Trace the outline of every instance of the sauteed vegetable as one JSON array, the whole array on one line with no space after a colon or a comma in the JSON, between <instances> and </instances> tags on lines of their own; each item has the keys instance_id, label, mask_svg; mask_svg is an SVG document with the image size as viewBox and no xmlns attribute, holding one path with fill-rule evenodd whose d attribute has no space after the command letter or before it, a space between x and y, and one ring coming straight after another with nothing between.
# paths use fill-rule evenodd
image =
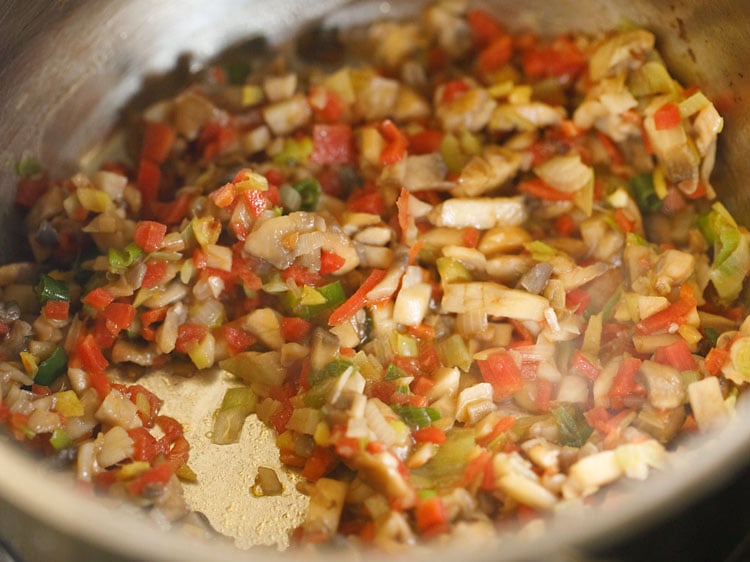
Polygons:
<instances>
[{"instance_id":1,"label":"sauteed vegetable","mask_svg":"<svg viewBox=\"0 0 750 562\"><path fill-rule=\"evenodd\" d=\"M245 384L229 390L217 408L211 439L216 446L237 441L247 416L256 416L275 429L281 462L304 477L311 504L302 526L289 532L300 543L327 543L339 535L387 549L465 531L492 532L500 525L534 525L566 506L599 500L618 479L645 479L687 435L724 425L750 377L750 328L741 296L750 264L749 234L717 200L710 181L722 118L701 90L676 83L665 68L649 31L629 26L600 37L569 34L551 38L508 30L493 14L448 0L428 6L414 22L383 21L337 35L319 52L280 55L263 63L215 65L183 93L147 108L132 133L137 150L131 162L105 163L99 171L53 182L32 158L19 162L18 205L28 210L29 245L36 261L1 267L0 418L14 437L73 468L77 482L181 520L188 512L179 481L196 481L180 421L160 414L162 400L137 382L139 374L160 369L180 379L221 368ZM264 468L253 490L258 496L280 492L277 475Z\"/></svg>"}]
</instances>

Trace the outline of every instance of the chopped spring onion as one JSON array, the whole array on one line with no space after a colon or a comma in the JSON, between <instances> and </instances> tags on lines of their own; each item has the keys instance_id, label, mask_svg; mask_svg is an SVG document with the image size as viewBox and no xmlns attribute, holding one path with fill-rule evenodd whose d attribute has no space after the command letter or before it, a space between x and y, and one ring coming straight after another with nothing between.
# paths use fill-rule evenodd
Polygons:
<instances>
[{"instance_id":1,"label":"chopped spring onion","mask_svg":"<svg viewBox=\"0 0 750 562\"><path fill-rule=\"evenodd\" d=\"M111 247L108 251L108 259L111 269L124 269L130 266L144 251L134 243L130 243L122 250L118 250Z\"/></svg>"},{"instance_id":2,"label":"chopped spring onion","mask_svg":"<svg viewBox=\"0 0 750 562\"><path fill-rule=\"evenodd\" d=\"M50 386L65 370L67 366L67 354L61 346L58 346L49 357L40 363L34 379L35 384L43 386Z\"/></svg>"},{"instance_id":3,"label":"chopped spring onion","mask_svg":"<svg viewBox=\"0 0 750 562\"><path fill-rule=\"evenodd\" d=\"M662 202L655 190L652 173L646 172L641 174L633 176L629 182L629 187L632 195L640 209L647 212L655 212L661 208Z\"/></svg>"},{"instance_id":4,"label":"chopped spring onion","mask_svg":"<svg viewBox=\"0 0 750 562\"><path fill-rule=\"evenodd\" d=\"M308 380L310 387L314 387L326 379L331 378L331 379L339 377L348 369L357 367L352 362L341 358L337 358L325 364L322 369L314 373L310 373Z\"/></svg>"},{"instance_id":5,"label":"chopped spring onion","mask_svg":"<svg viewBox=\"0 0 750 562\"><path fill-rule=\"evenodd\" d=\"M65 282L55 279L46 274L41 276L41 278L35 289L36 294L41 305L45 304L49 301L69 301L70 299L69 289Z\"/></svg>"},{"instance_id":6,"label":"chopped spring onion","mask_svg":"<svg viewBox=\"0 0 750 562\"><path fill-rule=\"evenodd\" d=\"M301 196L301 200L300 209L307 212L315 211L317 208L321 193L321 187L319 182L314 179L307 179L296 183L293 187Z\"/></svg>"},{"instance_id":7,"label":"chopped spring onion","mask_svg":"<svg viewBox=\"0 0 750 562\"><path fill-rule=\"evenodd\" d=\"M437 409L430 407L419 407L403 405L392 405L391 407L395 413L401 417L408 425L419 428L428 426L434 421L441 419L441 414Z\"/></svg>"}]
</instances>

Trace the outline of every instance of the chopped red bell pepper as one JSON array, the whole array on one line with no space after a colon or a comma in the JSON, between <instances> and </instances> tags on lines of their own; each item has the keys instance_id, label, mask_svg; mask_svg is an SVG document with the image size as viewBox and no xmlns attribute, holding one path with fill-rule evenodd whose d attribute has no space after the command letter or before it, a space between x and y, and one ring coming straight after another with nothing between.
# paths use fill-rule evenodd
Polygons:
<instances>
[{"instance_id":1,"label":"chopped red bell pepper","mask_svg":"<svg viewBox=\"0 0 750 562\"><path fill-rule=\"evenodd\" d=\"M381 165L385 166L395 164L405 157L408 145L408 138L391 120L387 119L381 123L380 129L387 142L387 144L380 154Z\"/></svg>"},{"instance_id":2,"label":"chopped red bell pepper","mask_svg":"<svg viewBox=\"0 0 750 562\"><path fill-rule=\"evenodd\" d=\"M156 164L160 164L164 162L170 153L176 137L176 131L170 126L163 122L146 121L141 154L141 158L149 160Z\"/></svg>"},{"instance_id":3,"label":"chopped red bell pepper","mask_svg":"<svg viewBox=\"0 0 750 562\"><path fill-rule=\"evenodd\" d=\"M657 349L653 358L658 362L669 365L680 371L697 370L697 364L687 344L684 340L681 339L669 345Z\"/></svg>"},{"instance_id":4,"label":"chopped red bell pepper","mask_svg":"<svg viewBox=\"0 0 750 562\"><path fill-rule=\"evenodd\" d=\"M114 296L104 288L100 287L89 292L82 300L82 302L98 310L102 310L114 300Z\"/></svg>"},{"instance_id":5,"label":"chopped red bell pepper","mask_svg":"<svg viewBox=\"0 0 750 562\"><path fill-rule=\"evenodd\" d=\"M178 330L178 335L175 344L175 350L181 353L188 353L193 346L198 344L206 335L209 332L207 326L201 324L189 323L179 325Z\"/></svg>"},{"instance_id":6,"label":"chopped red bell pepper","mask_svg":"<svg viewBox=\"0 0 750 562\"><path fill-rule=\"evenodd\" d=\"M505 352L499 352L489 355L486 359L477 361L483 380L491 384L493 388L493 396L496 401L502 400L511 396L523 388L524 382L519 369L511 355Z\"/></svg>"},{"instance_id":7,"label":"chopped red bell pepper","mask_svg":"<svg viewBox=\"0 0 750 562\"><path fill-rule=\"evenodd\" d=\"M354 161L355 156L352 131L350 125L340 124L332 124L328 125L316 124L313 128L312 138L313 140L313 149L310 155L310 162L320 164L345 164Z\"/></svg>"},{"instance_id":8,"label":"chopped red bell pepper","mask_svg":"<svg viewBox=\"0 0 750 562\"><path fill-rule=\"evenodd\" d=\"M436 427L429 426L418 429L412 432L412 436L417 443L423 443L427 442L437 444L439 445L445 443L447 438L444 431Z\"/></svg>"},{"instance_id":9,"label":"chopped red bell pepper","mask_svg":"<svg viewBox=\"0 0 750 562\"><path fill-rule=\"evenodd\" d=\"M134 236L134 243L146 252L154 252L162 247L167 230L167 226L165 224L153 221L139 221L136 225Z\"/></svg>"},{"instance_id":10,"label":"chopped red bell pepper","mask_svg":"<svg viewBox=\"0 0 750 562\"><path fill-rule=\"evenodd\" d=\"M682 120L679 108L674 102L668 102L658 108L654 114L654 126L657 131L672 129L680 124Z\"/></svg>"},{"instance_id":11,"label":"chopped red bell pepper","mask_svg":"<svg viewBox=\"0 0 750 562\"><path fill-rule=\"evenodd\" d=\"M81 362L83 367L89 374L94 373L101 373L106 369L109 364L108 360L102 354L92 334L88 334L79 341L76 349L77 355Z\"/></svg>"},{"instance_id":12,"label":"chopped red bell pepper","mask_svg":"<svg viewBox=\"0 0 750 562\"><path fill-rule=\"evenodd\" d=\"M633 391L636 385L635 377L639 370L642 362L640 359L633 357L626 357L622 362L613 381L608 393L611 403L614 408L622 408L623 403L623 399Z\"/></svg>"},{"instance_id":13,"label":"chopped red bell pepper","mask_svg":"<svg viewBox=\"0 0 750 562\"><path fill-rule=\"evenodd\" d=\"M374 269L367 278L351 297L336 309L329 318L329 326L335 326L347 320L366 305L367 301L367 295L371 289L375 287L385 276L385 270Z\"/></svg>"},{"instance_id":14,"label":"chopped red bell pepper","mask_svg":"<svg viewBox=\"0 0 750 562\"><path fill-rule=\"evenodd\" d=\"M448 521L444 505L442 500L438 495L430 498L419 501L414 510L415 521L417 528L422 535L431 536L444 533L448 531Z\"/></svg>"},{"instance_id":15,"label":"chopped red bell pepper","mask_svg":"<svg viewBox=\"0 0 750 562\"><path fill-rule=\"evenodd\" d=\"M68 318L70 305L69 301L55 300L50 300L45 303L43 312L45 317L49 320L65 320Z\"/></svg>"},{"instance_id":16,"label":"chopped red bell pepper","mask_svg":"<svg viewBox=\"0 0 750 562\"><path fill-rule=\"evenodd\" d=\"M299 343L303 341L308 337L312 330L312 324L304 319L295 317L283 317L280 322L280 326L281 334L285 341L295 342Z\"/></svg>"},{"instance_id":17,"label":"chopped red bell pepper","mask_svg":"<svg viewBox=\"0 0 750 562\"><path fill-rule=\"evenodd\" d=\"M146 265L146 270L142 282L141 287L145 289L151 289L160 285L165 277L167 272L167 262L163 260L158 260L156 261L149 261Z\"/></svg>"},{"instance_id":18,"label":"chopped red bell pepper","mask_svg":"<svg viewBox=\"0 0 750 562\"><path fill-rule=\"evenodd\" d=\"M680 289L680 298L666 308L638 322L636 326L636 334L649 334L657 332L666 331L670 326L682 324L690 313L695 307L697 302L693 294L693 288L689 285L683 284Z\"/></svg>"},{"instance_id":19,"label":"chopped red bell pepper","mask_svg":"<svg viewBox=\"0 0 750 562\"><path fill-rule=\"evenodd\" d=\"M322 275L327 275L336 272L343 266L346 261L344 258L333 252L325 250L321 250L320 261L320 266L319 273Z\"/></svg>"}]
</instances>

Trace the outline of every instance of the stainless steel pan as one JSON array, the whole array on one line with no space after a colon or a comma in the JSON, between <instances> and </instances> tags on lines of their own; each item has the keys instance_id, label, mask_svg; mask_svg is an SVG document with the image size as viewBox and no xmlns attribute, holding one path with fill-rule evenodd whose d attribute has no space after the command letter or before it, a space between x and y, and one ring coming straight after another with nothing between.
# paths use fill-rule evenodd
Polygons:
<instances>
[{"instance_id":1,"label":"stainless steel pan","mask_svg":"<svg viewBox=\"0 0 750 562\"><path fill-rule=\"evenodd\" d=\"M39 156L57 177L85 164L100 147L96 146L126 115L122 108L134 109L173 91L215 54L262 34L274 43L313 19L323 17L327 25L341 25L416 10L420 2L347 2L343 0L212 0L131 0L127 2L6 0L0 11L0 241L0 261L18 258L21 221L13 206L14 164L25 151ZM564 30L594 31L612 27L626 17L656 32L660 48L679 80L700 85L716 101L727 122L721 137L715 185L730 210L746 224L750 223L750 192L744 182L749 175L750 117L750 5L743 0L695 1L532 0L525 2L498 0L486 3L511 24L555 33ZM265 560L276 549L241 551L222 540L208 541L160 531L158 525L75 491L68 480L48 472L15 446L0 439L0 536L9 537L25 560ZM195 451L190 464L201 474L202 487L188 487L188 499L222 531L240 537L239 544L285 544L285 531L300 520L305 500L294 492L293 476L284 476L286 493L280 498L255 498L248 492L258 464L278 465L272 434L258 423L247 426L240 445L218 448L207 444L208 421L226 383L220 376L174 387L161 374L153 374L147 383L168 398L165 411L184 420ZM742 403L738 418L724 433L706 438L700 448L679 458L675 466L595 514L561 517L541 538L510 537L498 545L463 545L445 555L477 560L522 559L554 559L581 547L602 544L629 533L706 494L750 459L750 410ZM433 552L410 552L410 558L429 557Z\"/></svg>"}]
</instances>

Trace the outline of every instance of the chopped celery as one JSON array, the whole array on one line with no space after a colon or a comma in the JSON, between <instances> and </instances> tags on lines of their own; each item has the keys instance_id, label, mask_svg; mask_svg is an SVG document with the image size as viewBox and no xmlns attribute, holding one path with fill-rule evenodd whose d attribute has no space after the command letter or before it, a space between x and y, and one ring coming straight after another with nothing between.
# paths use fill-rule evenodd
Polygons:
<instances>
[{"instance_id":1,"label":"chopped celery","mask_svg":"<svg viewBox=\"0 0 750 562\"><path fill-rule=\"evenodd\" d=\"M62 428L56 428L52 433L50 437L49 442L57 451L70 447L73 443L73 442L67 432Z\"/></svg>"},{"instance_id":2,"label":"chopped celery","mask_svg":"<svg viewBox=\"0 0 750 562\"><path fill-rule=\"evenodd\" d=\"M32 156L23 156L16 164L16 173L19 178L30 178L38 174L42 171L42 166L38 159Z\"/></svg>"},{"instance_id":3,"label":"chopped celery","mask_svg":"<svg viewBox=\"0 0 750 562\"><path fill-rule=\"evenodd\" d=\"M316 179L313 178L300 181L294 184L293 187L301 196L301 201L300 210L311 212L316 210L317 208L321 193L322 192L320 183Z\"/></svg>"},{"instance_id":4,"label":"chopped celery","mask_svg":"<svg viewBox=\"0 0 750 562\"><path fill-rule=\"evenodd\" d=\"M406 334L403 334L399 332L393 332L391 339L391 344L394 354L409 357L415 357L419 355L418 343L416 339Z\"/></svg>"},{"instance_id":5,"label":"chopped celery","mask_svg":"<svg viewBox=\"0 0 750 562\"><path fill-rule=\"evenodd\" d=\"M276 351L263 352L247 351L238 354L223 360L219 362L219 367L250 383L257 383L272 386L283 384L286 374L286 370L281 363L280 353Z\"/></svg>"},{"instance_id":6,"label":"chopped celery","mask_svg":"<svg viewBox=\"0 0 750 562\"><path fill-rule=\"evenodd\" d=\"M43 305L49 301L70 301L69 289L65 282L55 279L48 275L43 274L40 279L39 283L35 286L35 291L39 301Z\"/></svg>"},{"instance_id":7,"label":"chopped celery","mask_svg":"<svg viewBox=\"0 0 750 562\"><path fill-rule=\"evenodd\" d=\"M549 260L555 256L558 252L553 247L539 240L534 240L524 244L525 249L529 252L534 260L543 262Z\"/></svg>"},{"instance_id":8,"label":"chopped celery","mask_svg":"<svg viewBox=\"0 0 750 562\"><path fill-rule=\"evenodd\" d=\"M634 176L630 179L629 184L630 191L638 206L643 211L650 212L654 212L660 209L662 205L662 201L657 194L654 185L653 176L650 172L645 172Z\"/></svg>"},{"instance_id":9,"label":"chopped celery","mask_svg":"<svg viewBox=\"0 0 750 562\"><path fill-rule=\"evenodd\" d=\"M437 344L437 349L438 355L443 365L451 367L457 367L463 371L468 372L471 366L473 359L462 337L458 334L454 334Z\"/></svg>"},{"instance_id":10,"label":"chopped celery","mask_svg":"<svg viewBox=\"0 0 750 562\"><path fill-rule=\"evenodd\" d=\"M559 431L559 440L561 445L566 446L579 447L583 446L593 431L586 421L582 413L577 408L568 405L564 405L553 409L552 413L557 423Z\"/></svg>"},{"instance_id":11,"label":"chopped celery","mask_svg":"<svg viewBox=\"0 0 750 562\"><path fill-rule=\"evenodd\" d=\"M455 484L462 478L470 455L475 450L475 432L473 428L455 428L448 432L446 441L429 461L422 466L412 470L413 482L418 488L427 489L439 487L445 487Z\"/></svg>"},{"instance_id":12,"label":"chopped celery","mask_svg":"<svg viewBox=\"0 0 750 562\"><path fill-rule=\"evenodd\" d=\"M306 136L298 140L291 138L287 138L284 143L283 148L280 152L273 157L273 161L277 164L294 166L298 164L302 165L306 164L309 157L313 149L313 143L310 137Z\"/></svg>"},{"instance_id":13,"label":"chopped celery","mask_svg":"<svg viewBox=\"0 0 750 562\"><path fill-rule=\"evenodd\" d=\"M687 118L700 111L711 104L710 100L701 92L699 90L687 98L681 101L678 105L682 119Z\"/></svg>"},{"instance_id":14,"label":"chopped celery","mask_svg":"<svg viewBox=\"0 0 750 562\"><path fill-rule=\"evenodd\" d=\"M254 391L248 387L238 387L236 388L231 388L226 391L222 401L221 408L223 410L238 407L242 407L248 410L248 414L253 412L257 401L257 397Z\"/></svg>"},{"instance_id":15,"label":"chopped celery","mask_svg":"<svg viewBox=\"0 0 750 562\"><path fill-rule=\"evenodd\" d=\"M213 444L227 444L237 442L244 422L248 415L255 411L257 400L256 394L248 387L229 388L225 393L221 406L214 421L211 438Z\"/></svg>"},{"instance_id":16,"label":"chopped celery","mask_svg":"<svg viewBox=\"0 0 750 562\"><path fill-rule=\"evenodd\" d=\"M310 384L310 390L305 394L303 399L304 403L307 407L320 408L324 406L327 400L329 394L333 387L337 382L336 378L322 378L314 385Z\"/></svg>"},{"instance_id":17,"label":"chopped celery","mask_svg":"<svg viewBox=\"0 0 750 562\"><path fill-rule=\"evenodd\" d=\"M347 299L341 282L337 280L331 283L312 289L318 294L322 296L324 300L319 304L307 304L303 303L302 294L296 295L289 290L280 295L281 301L285 308L294 315L305 319L309 319L319 315L340 305Z\"/></svg>"},{"instance_id":18,"label":"chopped celery","mask_svg":"<svg viewBox=\"0 0 750 562\"><path fill-rule=\"evenodd\" d=\"M38 369L34 378L34 383L43 386L49 386L67 369L67 355L62 347L58 345L50 356L39 364Z\"/></svg>"},{"instance_id":19,"label":"chopped celery","mask_svg":"<svg viewBox=\"0 0 750 562\"><path fill-rule=\"evenodd\" d=\"M675 85L665 66L661 62L655 61L649 61L629 74L628 82L628 86L632 94L637 97L650 96L656 94L671 94L675 92Z\"/></svg>"},{"instance_id":20,"label":"chopped celery","mask_svg":"<svg viewBox=\"0 0 750 562\"><path fill-rule=\"evenodd\" d=\"M448 257L439 257L436 261L438 272L442 283L446 284L450 283L465 282L473 281L472 275L468 270L461 262L454 258Z\"/></svg>"},{"instance_id":21,"label":"chopped celery","mask_svg":"<svg viewBox=\"0 0 750 562\"><path fill-rule=\"evenodd\" d=\"M420 407L404 405L392 405L391 408L398 415L410 426L419 428L429 426L432 422L441 419L441 414L437 409L430 407Z\"/></svg>"}]
</instances>

